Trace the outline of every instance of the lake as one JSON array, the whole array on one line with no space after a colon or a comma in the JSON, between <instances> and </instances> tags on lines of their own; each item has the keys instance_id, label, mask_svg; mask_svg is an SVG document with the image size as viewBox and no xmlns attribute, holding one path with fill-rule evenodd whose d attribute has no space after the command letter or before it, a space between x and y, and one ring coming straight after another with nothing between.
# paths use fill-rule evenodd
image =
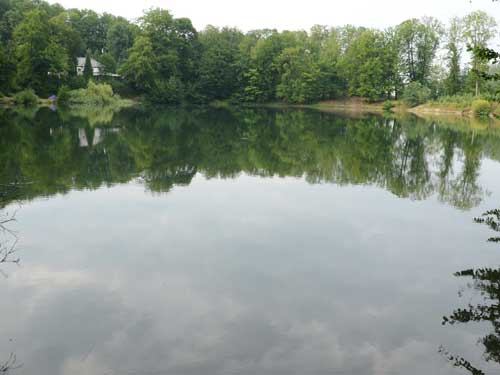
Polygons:
<instances>
[{"instance_id":1,"label":"lake","mask_svg":"<svg viewBox=\"0 0 500 375\"><path fill-rule=\"evenodd\" d=\"M0 110L0 212L6 222L2 235L0 359L12 374L114 375L131 374L159 375L256 374L298 375L367 374L497 374L500 370L500 244L487 240L495 235L495 216L485 223L473 222L485 212L500 207L500 131L487 124L458 120L425 120L409 115L391 117L286 109L214 109L194 108L80 112L13 110Z\"/></svg>"}]
</instances>

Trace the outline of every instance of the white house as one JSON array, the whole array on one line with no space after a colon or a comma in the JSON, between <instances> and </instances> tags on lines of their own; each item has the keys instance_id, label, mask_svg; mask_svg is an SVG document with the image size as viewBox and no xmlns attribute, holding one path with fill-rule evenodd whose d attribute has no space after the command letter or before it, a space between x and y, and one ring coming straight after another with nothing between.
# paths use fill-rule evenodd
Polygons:
<instances>
[{"instance_id":1,"label":"white house","mask_svg":"<svg viewBox=\"0 0 500 375\"><path fill-rule=\"evenodd\" d=\"M92 68L93 76L99 76L103 74L103 65L94 59L91 59L91 64ZM83 76L84 72L86 57L78 57L77 60L77 75L81 76L82 74Z\"/></svg>"}]
</instances>

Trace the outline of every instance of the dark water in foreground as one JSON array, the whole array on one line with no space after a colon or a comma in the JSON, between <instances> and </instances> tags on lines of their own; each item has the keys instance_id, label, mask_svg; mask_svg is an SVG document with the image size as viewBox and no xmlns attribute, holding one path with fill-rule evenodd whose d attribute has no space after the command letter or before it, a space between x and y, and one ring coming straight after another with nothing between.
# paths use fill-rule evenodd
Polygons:
<instances>
[{"instance_id":1,"label":"dark water in foreground","mask_svg":"<svg viewBox=\"0 0 500 375\"><path fill-rule=\"evenodd\" d=\"M0 315L0 357L13 374L115 375L296 374L499 374L500 365L500 244L486 239L495 236L495 212L486 223L474 223L474 218L500 206L500 133L482 124L435 122L408 117L395 120L374 116L348 117L309 111L223 110L147 111L129 110L118 113L73 114L0 112L0 214L7 219L15 210L17 221L4 224L9 231L0 231L3 255L12 248L17 251L3 259L21 262L0 264Z\"/></svg>"}]
</instances>

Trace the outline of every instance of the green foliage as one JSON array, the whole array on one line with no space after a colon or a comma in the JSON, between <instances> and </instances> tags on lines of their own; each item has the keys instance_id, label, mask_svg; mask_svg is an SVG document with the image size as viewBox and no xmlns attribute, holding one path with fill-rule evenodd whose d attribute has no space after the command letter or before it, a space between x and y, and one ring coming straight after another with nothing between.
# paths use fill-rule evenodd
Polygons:
<instances>
[{"instance_id":1,"label":"green foliage","mask_svg":"<svg viewBox=\"0 0 500 375\"><path fill-rule=\"evenodd\" d=\"M472 103L476 98L473 94L466 95L460 95L446 96L442 96L429 103L432 105L444 107L449 107L464 110L471 107Z\"/></svg>"},{"instance_id":2,"label":"green foliage","mask_svg":"<svg viewBox=\"0 0 500 375\"><path fill-rule=\"evenodd\" d=\"M442 26L438 21L432 18L425 18L421 20L413 19L405 21L396 28L396 36L399 46L398 48L400 56L400 67L402 76L409 82L418 82L425 86L428 83L433 59L434 59L439 43L440 37L443 31Z\"/></svg>"},{"instance_id":3,"label":"green foliage","mask_svg":"<svg viewBox=\"0 0 500 375\"><path fill-rule=\"evenodd\" d=\"M83 76L87 82L93 77L93 70L90 52L91 51L87 51L85 59L84 69L83 72Z\"/></svg>"},{"instance_id":4,"label":"green foliage","mask_svg":"<svg viewBox=\"0 0 500 375\"><path fill-rule=\"evenodd\" d=\"M117 63L121 63L128 58L128 51L133 45L135 39L139 32L139 28L125 19L120 17L118 17L110 26L107 33L107 39L106 43L107 49Z\"/></svg>"},{"instance_id":5,"label":"green foliage","mask_svg":"<svg viewBox=\"0 0 500 375\"><path fill-rule=\"evenodd\" d=\"M0 42L0 90L7 92L11 90L13 85L13 78L15 75L15 69L16 67L8 48L5 48Z\"/></svg>"},{"instance_id":6,"label":"green foliage","mask_svg":"<svg viewBox=\"0 0 500 375\"><path fill-rule=\"evenodd\" d=\"M151 9L140 19L142 35L138 37L130 51L128 58L120 70L125 79L139 91L148 94L151 100L162 103L181 103L191 92L191 87L195 86L199 56L199 47L198 34L189 20L184 18L176 19L168 11L160 9Z\"/></svg>"},{"instance_id":7,"label":"green foliage","mask_svg":"<svg viewBox=\"0 0 500 375\"><path fill-rule=\"evenodd\" d=\"M450 45L449 48L449 64L448 62L449 71L448 75L445 81L446 93L449 95L455 95L461 91L463 86L462 81L462 77L460 67L460 56L456 45Z\"/></svg>"},{"instance_id":8,"label":"green foliage","mask_svg":"<svg viewBox=\"0 0 500 375\"><path fill-rule=\"evenodd\" d=\"M130 50L128 58L120 68L119 72L134 88L140 92L147 92L153 89L156 81L157 81L158 69L155 59L156 58L151 40L145 36L139 36Z\"/></svg>"},{"instance_id":9,"label":"green foliage","mask_svg":"<svg viewBox=\"0 0 500 375\"><path fill-rule=\"evenodd\" d=\"M75 9L71 9L68 15L69 21L78 33L81 39L82 43L80 54L82 54L86 51L91 51L91 53L98 53L106 47L106 38L109 27L113 20L112 16L108 14L100 15L93 11L88 9L79 10Z\"/></svg>"},{"instance_id":10,"label":"green foliage","mask_svg":"<svg viewBox=\"0 0 500 375\"><path fill-rule=\"evenodd\" d=\"M13 99L14 103L20 105L28 107L29 106L33 106L37 105L38 101L38 98L33 89L26 89L15 94Z\"/></svg>"},{"instance_id":11,"label":"green foliage","mask_svg":"<svg viewBox=\"0 0 500 375\"><path fill-rule=\"evenodd\" d=\"M487 117L491 114L492 110L492 108L491 103L485 100L479 99L472 102L472 106L471 107L473 115L480 118L483 117Z\"/></svg>"},{"instance_id":12,"label":"green foliage","mask_svg":"<svg viewBox=\"0 0 500 375\"><path fill-rule=\"evenodd\" d=\"M202 53L199 70L199 84L201 93L208 101L215 100L222 100L230 98L234 93L240 90L241 84L240 45L244 36L239 30L227 28L219 29L209 25L199 36Z\"/></svg>"},{"instance_id":13,"label":"green foliage","mask_svg":"<svg viewBox=\"0 0 500 375\"><path fill-rule=\"evenodd\" d=\"M71 91L69 87L65 85L64 85L60 87L57 94L57 103L60 104L67 104L70 100L71 95Z\"/></svg>"},{"instance_id":14,"label":"green foliage","mask_svg":"<svg viewBox=\"0 0 500 375\"><path fill-rule=\"evenodd\" d=\"M116 73L117 67L117 63L113 56L109 53L105 53L100 56L99 61L102 65L102 69L104 74L110 73L112 74Z\"/></svg>"},{"instance_id":15,"label":"green foliage","mask_svg":"<svg viewBox=\"0 0 500 375\"><path fill-rule=\"evenodd\" d=\"M316 101L321 98L318 87L321 76L319 68L311 59L310 52L299 47L287 48L279 55L277 62L279 68L280 78L280 82L277 86L277 97L287 102L296 103L306 103Z\"/></svg>"},{"instance_id":16,"label":"green foliage","mask_svg":"<svg viewBox=\"0 0 500 375\"><path fill-rule=\"evenodd\" d=\"M487 47L487 43L495 36L497 23L494 18L489 16L484 11L475 11L464 17L464 38L468 47L473 51L479 50ZM479 54L473 54L472 59L472 68L468 76L470 86L474 85L473 89L476 95L479 95L482 82L484 81L481 74L487 72L487 61Z\"/></svg>"},{"instance_id":17,"label":"green foliage","mask_svg":"<svg viewBox=\"0 0 500 375\"><path fill-rule=\"evenodd\" d=\"M87 82L84 76L82 75L77 75L73 76L70 76L67 82L69 87L74 90L75 89L79 89L84 88L87 86Z\"/></svg>"},{"instance_id":18,"label":"green foliage","mask_svg":"<svg viewBox=\"0 0 500 375\"><path fill-rule=\"evenodd\" d=\"M44 93L48 91L47 82L50 75L58 75L66 70L68 65L67 56L67 52L64 47L59 41L61 36L56 35L51 28L48 14L41 10L32 10L26 14L22 22L17 25L13 32L13 38L14 52L17 59L17 72L15 80L17 85L21 87L33 87L36 91Z\"/></svg>"},{"instance_id":19,"label":"green foliage","mask_svg":"<svg viewBox=\"0 0 500 375\"><path fill-rule=\"evenodd\" d=\"M348 93L351 95L365 97L372 100L390 96L390 92L395 88L391 78L395 76L396 72L397 55L393 43L392 35L373 30L364 30L356 34L351 41L341 62L341 68L345 77L348 82Z\"/></svg>"},{"instance_id":20,"label":"green foliage","mask_svg":"<svg viewBox=\"0 0 500 375\"><path fill-rule=\"evenodd\" d=\"M97 84L90 80L86 89L82 89L71 91L69 97L69 102L71 105L88 106L103 106L115 104L119 102L120 98L114 95L112 87L108 84Z\"/></svg>"},{"instance_id":21,"label":"green foliage","mask_svg":"<svg viewBox=\"0 0 500 375\"><path fill-rule=\"evenodd\" d=\"M448 52L447 56L448 68L448 74L445 80L445 89L447 95L455 95L462 91L463 87L463 78L461 72L460 62L461 56L461 50L463 42L463 20L456 17L450 20L450 25L447 31L447 38L448 42L446 46Z\"/></svg>"},{"instance_id":22,"label":"green foliage","mask_svg":"<svg viewBox=\"0 0 500 375\"><path fill-rule=\"evenodd\" d=\"M245 33L233 28L218 28L209 26L199 34L188 18L176 18L168 11L157 8L150 9L134 24L123 18L88 10L66 9L59 5L50 5L42 0L0 0L0 90L6 93L32 87L39 96L53 94L64 84L75 90L84 88L93 76L91 56L103 65L103 74L98 80L106 82L114 72L124 77L122 83L112 82L118 91L127 95L142 95L155 102L173 104L188 102L230 101L235 102L269 102L277 100L292 103L306 103L348 96L364 97L371 101L399 98L406 85L416 82L430 89L430 98L436 99L444 95L458 95L475 92L491 99L500 99L500 85L485 81L484 76L490 73L487 62L499 55L486 47L496 33L496 20L482 12L474 12L462 18L453 18L444 34L444 28L435 18L408 19L396 27L379 30L362 27L346 26L329 28L317 25L309 31L256 30ZM474 51L470 67L463 69L462 52L466 44ZM440 44L447 50L446 64L436 64L436 52ZM85 56L84 76L76 76L76 58ZM421 102L422 96L410 94L412 103Z\"/></svg>"},{"instance_id":23,"label":"green foliage","mask_svg":"<svg viewBox=\"0 0 500 375\"><path fill-rule=\"evenodd\" d=\"M412 82L406 86L403 92L402 97L403 102L410 107L414 107L424 103L430 98L431 92L429 89L418 82Z\"/></svg>"},{"instance_id":24,"label":"green foliage","mask_svg":"<svg viewBox=\"0 0 500 375\"><path fill-rule=\"evenodd\" d=\"M180 104L184 99L186 94L184 85L182 81L178 77L172 76L167 80L159 80L156 84L153 90L151 90L149 98L152 102L163 104Z\"/></svg>"},{"instance_id":25,"label":"green foliage","mask_svg":"<svg viewBox=\"0 0 500 375\"><path fill-rule=\"evenodd\" d=\"M122 80L121 78L106 77L99 80L103 83L108 83L112 88L114 93L119 95L123 97L131 97L137 94L132 87Z\"/></svg>"},{"instance_id":26,"label":"green foliage","mask_svg":"<svg viewBox=\"0 0 500 375\"><path fill-rule=\"evenodd\" d=\"M392 111L392 110L395 106L395 105L392 101L388 100L386 100L383 104L383 110L388 112Z\"/></svg>"}]
</instances>

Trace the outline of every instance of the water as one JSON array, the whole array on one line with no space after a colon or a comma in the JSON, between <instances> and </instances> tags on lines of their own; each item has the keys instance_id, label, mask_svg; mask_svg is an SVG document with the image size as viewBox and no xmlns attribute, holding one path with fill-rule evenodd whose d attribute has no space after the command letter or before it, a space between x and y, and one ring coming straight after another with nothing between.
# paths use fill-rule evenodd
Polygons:
<instances>
[{"instance_id":1,"label":"water","mask_svg":"<svg viewBox=\"0 0 500 375\"><path fill-rule=\"evenodd\" d=\"M1 321L0 354L12 374L166 374L171 375L226 374L481 374L496 374L500 369L499 321L498 317L500 244L486 241L496 233L473 218L500 206L500 133L488 125L444 120L434 121L405 116L395 119L368 115L344 116L312 111L288 110L127 110L117 113L0 112L0 173L2 217L8 218L15 212L16 221L5 225L16 233L2 232L4 248L19 239L8 259L20 262L0 264ZM460 311L472 305L472 314ZM459 277L454 273L475 269Z\"/></svg>"}]
</instances>

